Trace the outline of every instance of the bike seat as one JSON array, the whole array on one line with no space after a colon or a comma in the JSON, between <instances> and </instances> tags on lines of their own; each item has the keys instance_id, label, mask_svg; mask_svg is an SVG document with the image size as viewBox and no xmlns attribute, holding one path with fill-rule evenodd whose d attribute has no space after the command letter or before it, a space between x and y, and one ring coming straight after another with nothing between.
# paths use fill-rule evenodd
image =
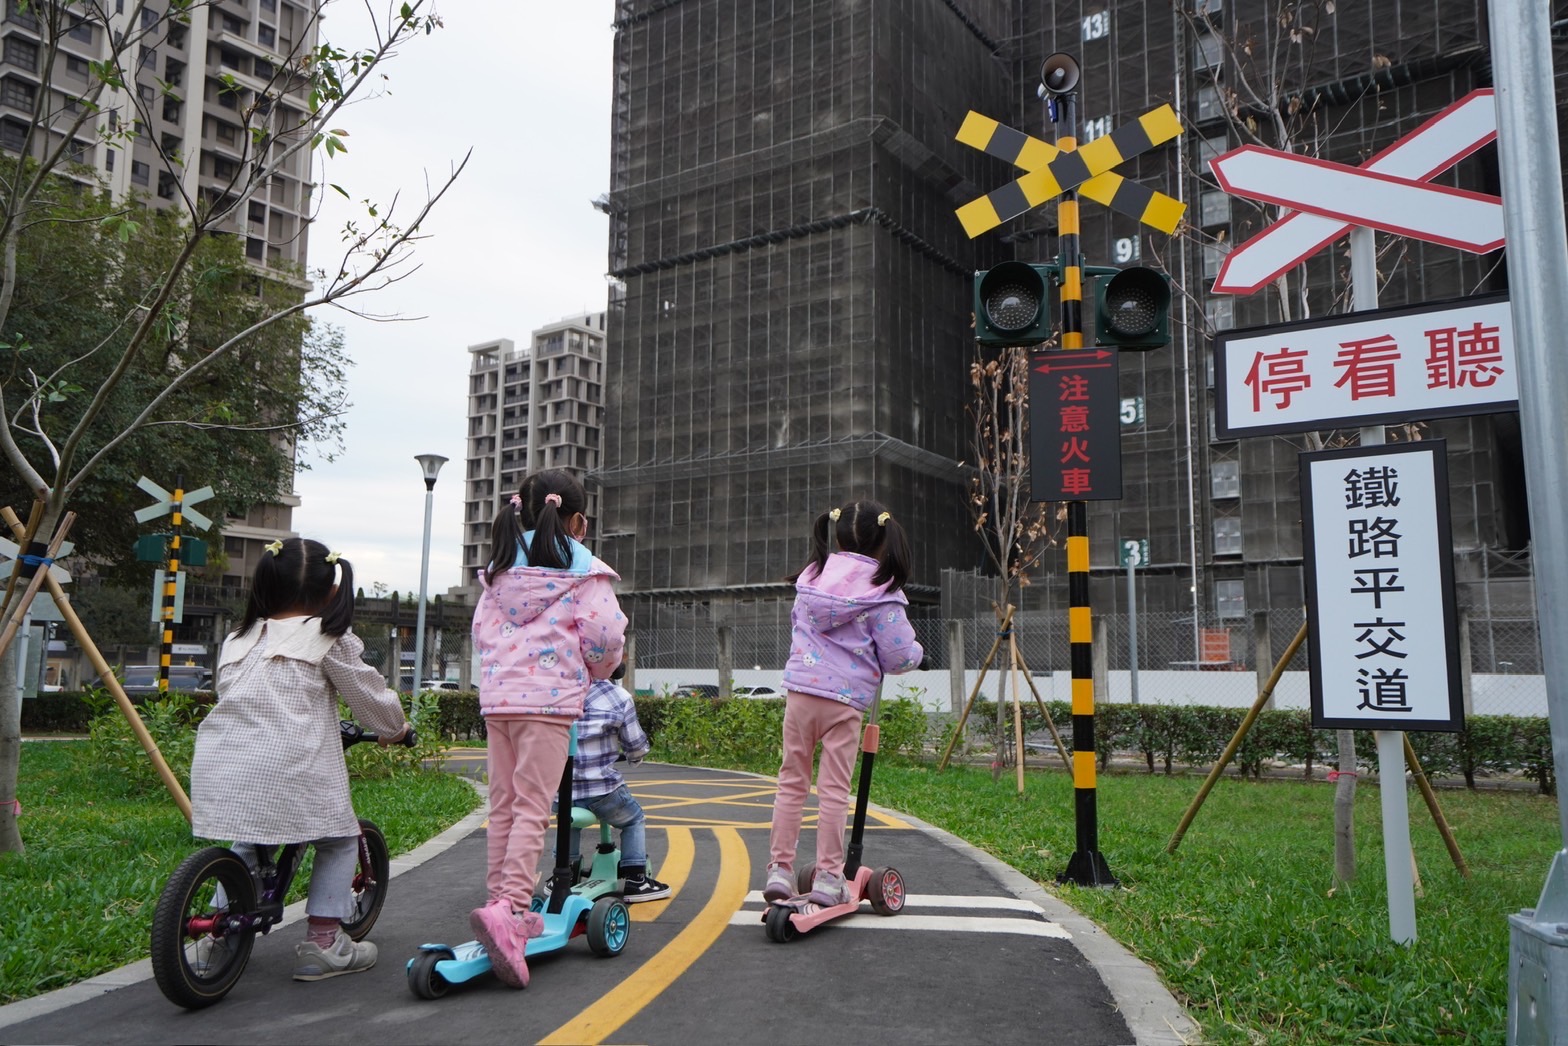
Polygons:
<instances>
[{"instance_id":1,"label":"bike seat","mask_svg":"<svg viewBox=\"0 0 1568 1046\"><path fill-rule=\"evenodd\" d=\"M571 813L573 827L580 829L590 828L598 824L598 818L596 814L585 808L573 806Z\"/></svg>"}]
</instances>

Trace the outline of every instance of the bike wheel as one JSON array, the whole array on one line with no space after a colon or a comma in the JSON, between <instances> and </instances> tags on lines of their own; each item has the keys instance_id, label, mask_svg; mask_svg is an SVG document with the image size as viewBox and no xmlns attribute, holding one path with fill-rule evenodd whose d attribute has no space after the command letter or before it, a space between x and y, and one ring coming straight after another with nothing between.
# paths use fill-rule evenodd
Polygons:
<instances>
[{"instance_id":1,"label":"bike wheel","mask_svg":"<svg viewBox=\"0 0 1568 1046\"><path fill-rule=\"evenodd\" d=\"M367 820L359 820L363 838L352 886L354 914L341 922L342 929L351 939L358 941L367 936L374 925L385 902L390 874L389 854L384 836L375 824Z\"/></svg>"},{"instance_id":2,"label":"bike wheel","mask_svg":"<svg viewBox=\"0 0 1568 1046\"><path fill-rule=\"evenodd\" d=\"M246 966L255 940L253 931L230 931L225 916L248 913L255 909L255 882L245 861L225 847L208 847L185 859L166 884L157 902L151 929L151 963L159 989L171 1002L188 1009L200 1009L219 1001L233 988Z\"/></svg>"}]
</instances>

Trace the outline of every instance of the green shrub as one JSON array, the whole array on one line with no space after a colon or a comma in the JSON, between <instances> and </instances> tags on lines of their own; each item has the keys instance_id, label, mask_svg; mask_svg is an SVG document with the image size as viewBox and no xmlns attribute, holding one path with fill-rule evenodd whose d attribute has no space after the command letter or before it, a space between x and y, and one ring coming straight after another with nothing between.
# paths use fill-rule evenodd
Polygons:
<instances>
[{"instance_id":1,"label":"green shrub","mask_svg":"<svg viewBox=\"0 0 1568 1046\"><path fill-rule=\"evenodd\" d=\"M127 719L106 691L86 694L89 706L98 709L88 725L90 750L97 765L111 772L129 794L152 792L162 787L162 783ZM143 700L135 709L174 775L187 790L195 740L195 727L211 705L179 692L170 692L166 697Z\"/></svg>"},{"instance_id":2,"label":"green shrub","mask_svg":"<svg viewBox=\"0 0 1568 1046\"><path fill-rule=\"evenodd\" d=\"M919 701L900 697L895 699L881 701L878 714L881 753L912 759L923 757L929 724L923 705Z\"/></svg>"},{"instance_id":3,"label":"green shrub","mask_svg":"<svg viewBox=\"0 0 1568 1046\"><path fill-rule=\"evenodd\" d=\"M415 771L428 762L439 763L448 747L441 729L443 703L437 691L424 691L404 697L405 716L416 732L418 744L412 748L401 745L358 744L344 752L350 776L356 778L368 778L392 776L398 773ZM352 715L346 706L340 703L339 718L350 719Z\"/></svg>"}]
</instances>

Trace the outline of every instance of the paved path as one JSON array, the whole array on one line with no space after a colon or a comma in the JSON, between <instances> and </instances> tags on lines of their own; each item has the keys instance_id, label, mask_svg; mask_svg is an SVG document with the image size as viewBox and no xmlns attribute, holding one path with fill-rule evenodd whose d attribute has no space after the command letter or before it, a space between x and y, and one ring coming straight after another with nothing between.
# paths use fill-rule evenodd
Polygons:
<instances>
[{"instance_id":1,"label":"paved path","mask_svg":"<svg viewBox=\"0 0 1568 1046\"><path fill-rule=\"evenodd\" d=\"M1177 1044L1196 1040L1196 1030L1146 966L1031 881L945 832L879 808L868 819L864 859L874 867L895 865L905 877L910 902L898 916L857 914L780 945L768 940L760 921L773 781L748 774L645 764L627 774L648 815L649 846L659 877L676 888L672 899L634 905L631 938L619 957L596 959L582 940L533 962L531 987L518 993L486 977L434 1001L418 1000L407 988L403 966L421 942L466 940L468 911L483 900L484 833L479 813L394 864L395 882L373 935L381 961L367 973L312 984L294 983L288 976L300 925L287 926L258 941L245 976L225 1001L191 1014L168 1003L155 988L145 961L67 989L0 1009L0 1040L8 1043L381 1042L762 1044L793 1043ZM814 807L808 804L801 859L812 852Z\"/></svg>"}]
</instances>

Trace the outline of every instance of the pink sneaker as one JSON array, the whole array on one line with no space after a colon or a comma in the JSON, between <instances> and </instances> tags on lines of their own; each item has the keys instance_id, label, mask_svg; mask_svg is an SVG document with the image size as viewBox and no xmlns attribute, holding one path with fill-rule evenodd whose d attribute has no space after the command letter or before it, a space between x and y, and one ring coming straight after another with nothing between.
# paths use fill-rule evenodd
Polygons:
<instances>
[{"instance_id":1,"label":"pink sneaker","mask_svg":"<svg viewBox=\"0 0 1568 1046\"><path fill-rule=\"evenodd\" d=\"M529 981L529 972L525 957L527 940L541 935L544 928L542 916L534 912L518 915L512 912L510 902L505 899L497 899L472 912L470 918L471 929L491 960L492 970L501 982L513 988L525 988Z\"/></svg>"}]
</instances>

